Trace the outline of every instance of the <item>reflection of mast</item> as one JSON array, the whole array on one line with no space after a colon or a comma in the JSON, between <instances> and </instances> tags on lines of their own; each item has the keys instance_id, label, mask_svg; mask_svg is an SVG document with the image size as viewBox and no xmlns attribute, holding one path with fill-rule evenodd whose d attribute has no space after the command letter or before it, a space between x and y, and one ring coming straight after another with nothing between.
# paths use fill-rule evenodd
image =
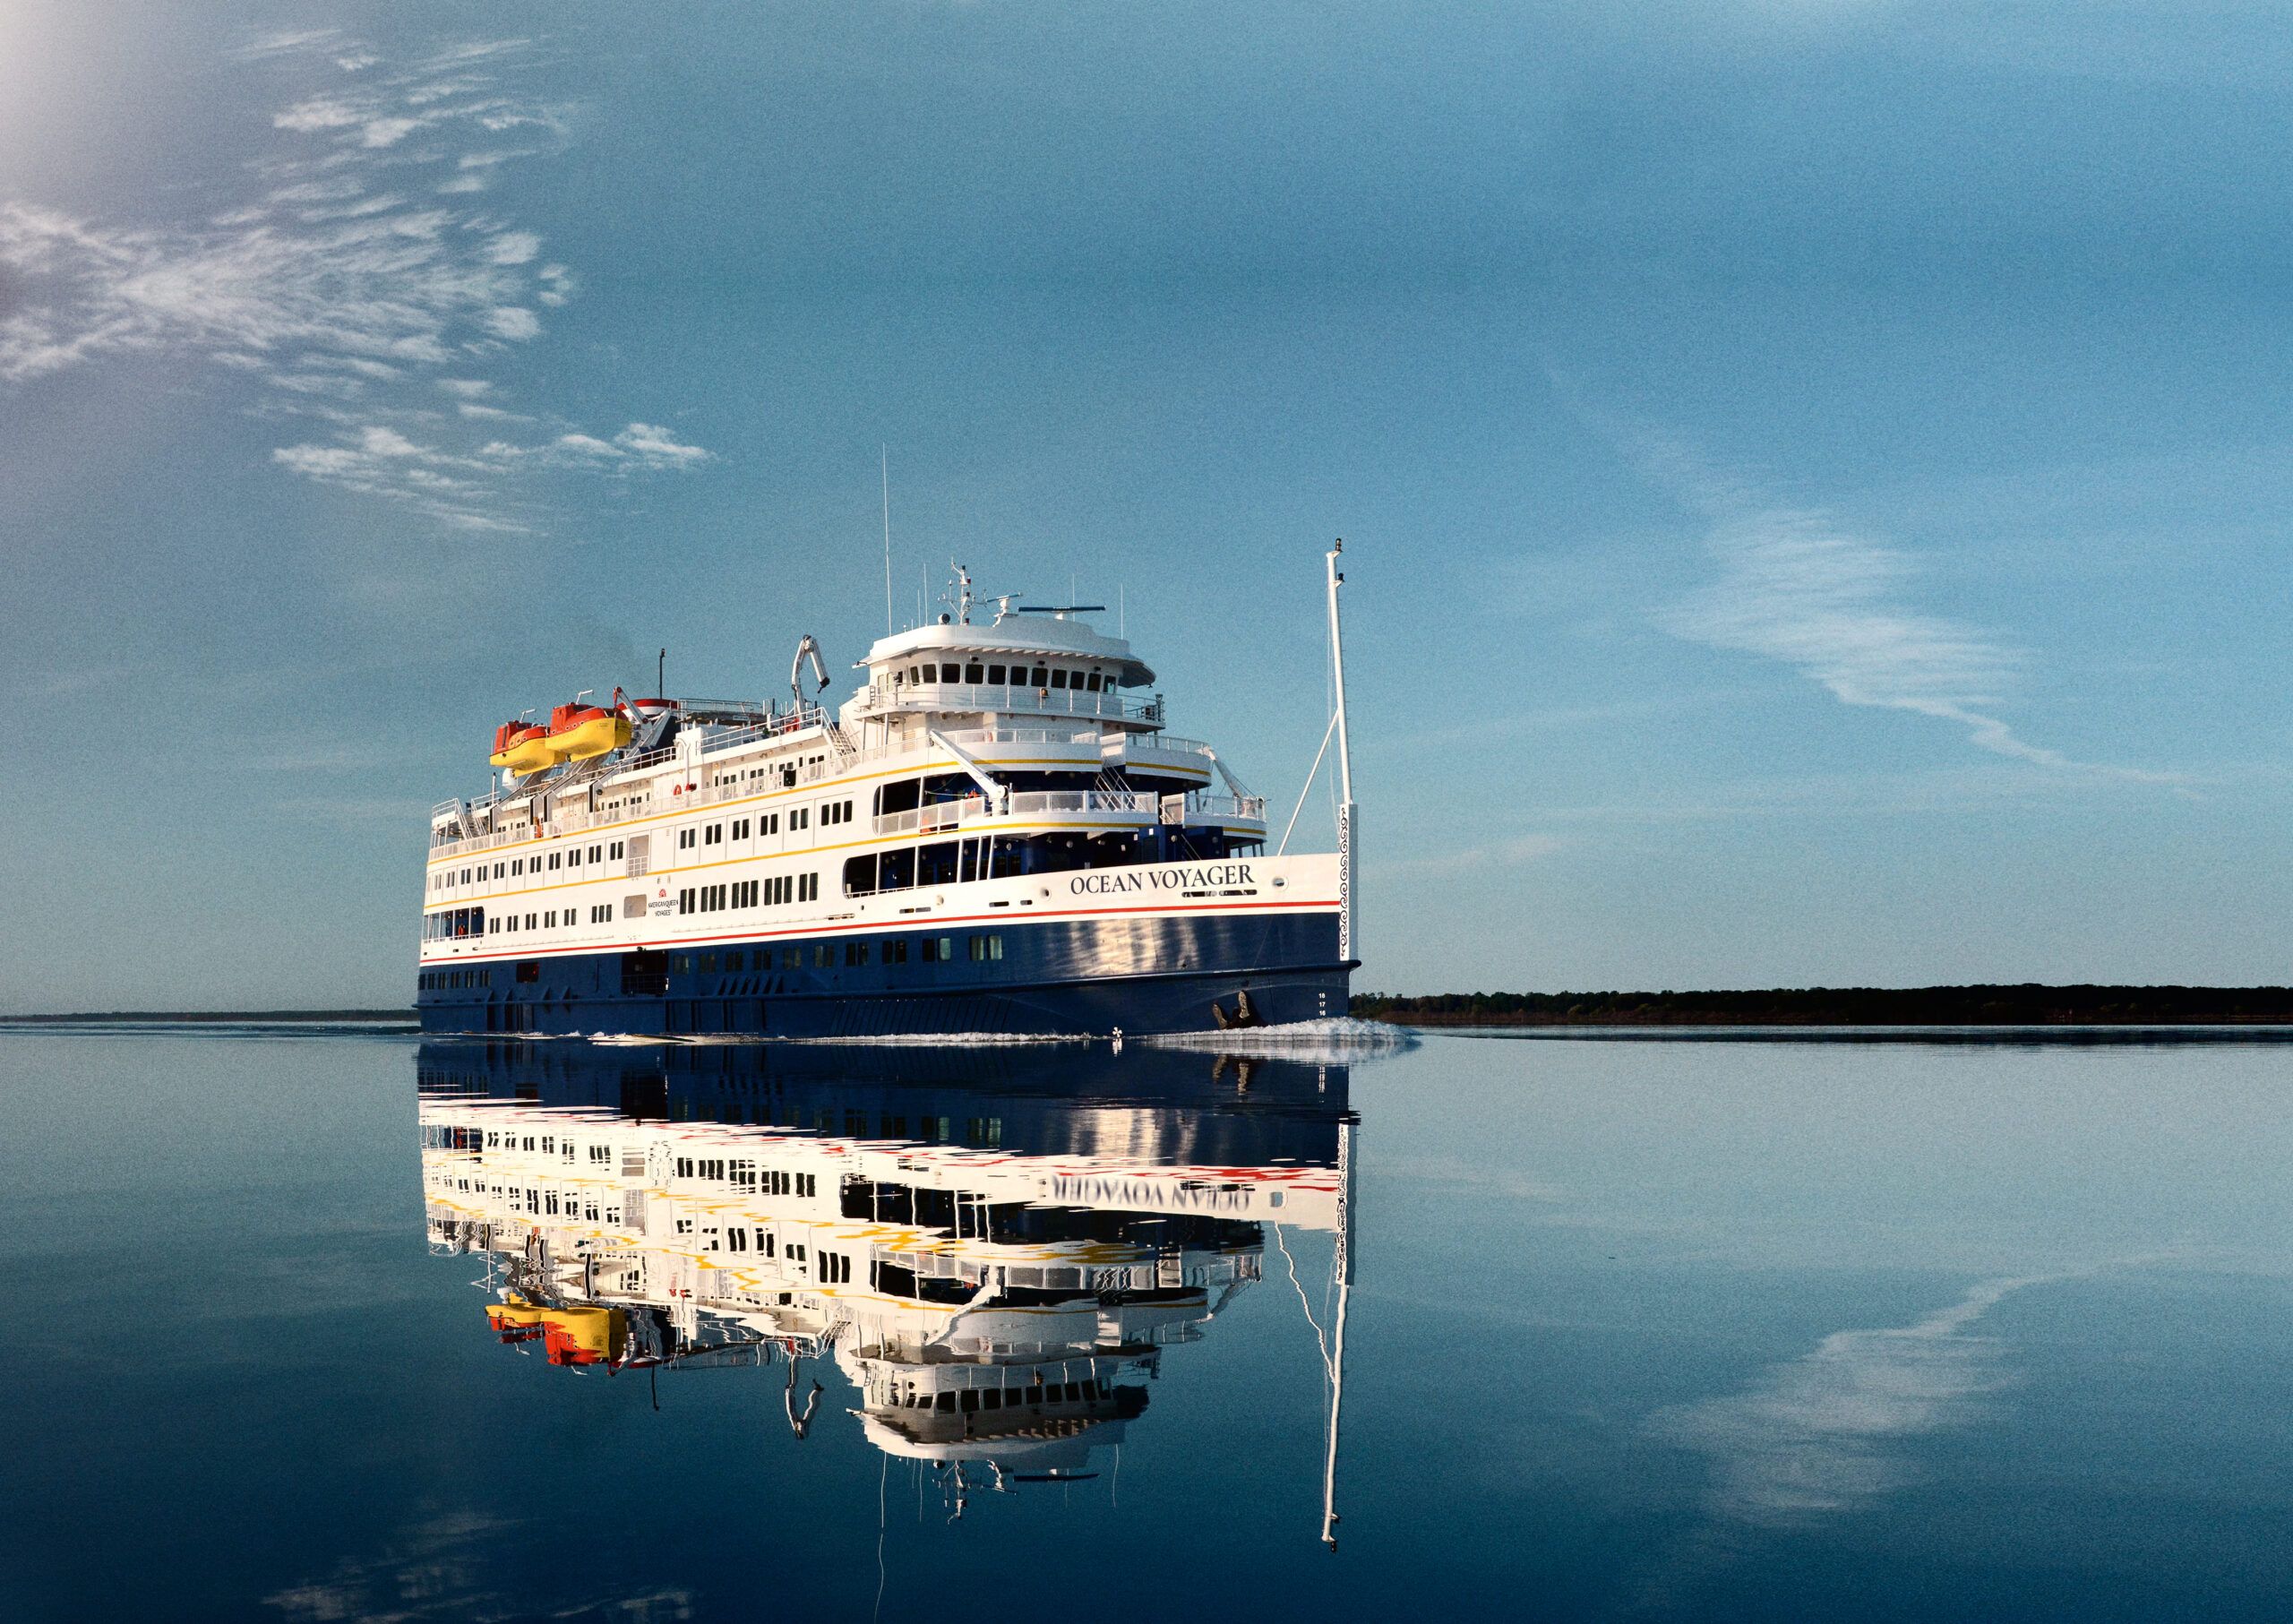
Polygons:
<instances>
[{"instance_id":1,"label":"reflection of mast","mask_svg":"<svg viewBox=\"0 0 2293 1624\"><path fill-rule=\"evenodd\" d=\"M1353 1123L1341 1121L1338 1127L1336 1219L1334 1266L1337 1296L1329 1365L1330 1405L1327 1432L1322 1541L1334 1551L1336 1544L1335 1528L1339 1519L1335 1505L1345 1328L1350 1287L1353 1278L1351 1181L1353 1157Z\"/></svg>"}]
</instances>

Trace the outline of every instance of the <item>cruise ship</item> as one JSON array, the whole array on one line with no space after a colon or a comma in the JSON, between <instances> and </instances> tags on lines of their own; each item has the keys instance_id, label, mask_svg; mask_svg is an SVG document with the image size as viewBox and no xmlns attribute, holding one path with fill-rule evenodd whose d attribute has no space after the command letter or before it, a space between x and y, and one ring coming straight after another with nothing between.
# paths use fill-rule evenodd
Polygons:
<instances>
[{"instance_id":1,"label":"cruise ship","mask_svg":"<svg viewBox=\"0 0 2293 1624\"><path fill-rule=\"evenodd\" d=\"M1298 855L1268 841L1267 810L1209 743L1169 731L1154 672L1125 640L1094 627L1095 606L977 601L960 567L946 614L872 646L855 691L832 716L819 701L829 677L812 638L800 643L785 701L631 699L558 706L547 723L506 722L495 732L490 793L434 808L425 875L417 1008L429 1033L812 1037L990 1034L1046 1035L1184 1033L1344 1016L1354 956L1352 871L1353 821L1335 546L1325 571L1336 703L1315 767L1336 743L1336 851Z\"/></svg>"},{"instance_id":2,"label":"cruise ship","mask_svg":"<svg viewBox=\"0 0 2293 1624\"><path fill-rule=\"evenodd\" d=\"M1338 1310L1327 1368L1324 1538L1333 1537L1336 1405L1349 1266L1353 1132L1346 1065L1155 1049L875 1050L872 1064L843 1049L677 1045L644 1052L480 1040L430 1040L417 1053L425 1234L434 1251L485 1259L485 1327L554 1366L657 1373L740 1366L777 1369L773 1402L799 1439L843 1411L878 1451L925 1467L959 1513L967 1493L1095 1476L1146 1407L1166 1350L1196 1341L1279 1252L1275 1279L1296 1274L1301 1234L1327 1236Z\"/></svg>"}]
</instances>

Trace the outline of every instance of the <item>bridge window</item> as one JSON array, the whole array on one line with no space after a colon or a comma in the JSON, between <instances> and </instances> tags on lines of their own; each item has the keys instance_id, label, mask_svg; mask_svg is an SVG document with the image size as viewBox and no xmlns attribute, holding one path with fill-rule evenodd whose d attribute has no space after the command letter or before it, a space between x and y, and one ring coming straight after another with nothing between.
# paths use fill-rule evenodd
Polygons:
<instances>
[{"instance_id":1,"label":"bridge window","mask_svg":"<svg viewBox=\"0 0 2293 1624\"><path fill-rule=\"evenodd\" d=\"M977 684L985 681L985 669L983 662L974 661L967 664L966 670L966 681L973 684Z\"/></svg>"},{"instance_id":2,"label":"bridge window","mask_svg":"<svg viewBox=\"0 0 2293 1624\"><path fill-rule=\"evenodd\" d=\"M1065 668L1053 668L1051 673L1050 687L1055 690L1065 690L1068 686L1068 673Z\"/></svg>"},{"instance_id":3,"label":"bridge window","mask_svg":"<svg viewBox=\"0 0 2293 1624\"><path fill-rule=\"evenodd\" d=\"M990 665L987 668L987 681L990 685L1005 685L1007 677L1007 667L1001 665Z\"/></svg>"}]
</instances>

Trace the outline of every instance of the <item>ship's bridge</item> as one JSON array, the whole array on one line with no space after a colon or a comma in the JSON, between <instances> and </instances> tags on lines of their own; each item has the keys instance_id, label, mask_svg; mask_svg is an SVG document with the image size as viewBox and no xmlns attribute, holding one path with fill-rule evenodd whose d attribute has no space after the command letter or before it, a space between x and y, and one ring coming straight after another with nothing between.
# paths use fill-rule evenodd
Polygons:
<instances>
[{"instance_id":1,"label":"ship's bridge","mask_svg":"<svg viewBox=\"0 0 2293 1624\"><path fill-rule=\"evenodd\" d=\"M860 666L869 674L863 686L841 708L845 727L936 714L1089 718L1096 722L1142 730L1160 728L1164 712L1159 696L1124 693L1153 684L1155 675L1123 639L1104 635L1077 617L1083 609L1006 609L988 625L970 624L966 617L951 617L878 640Z\"/></svg>"}]
</instances>

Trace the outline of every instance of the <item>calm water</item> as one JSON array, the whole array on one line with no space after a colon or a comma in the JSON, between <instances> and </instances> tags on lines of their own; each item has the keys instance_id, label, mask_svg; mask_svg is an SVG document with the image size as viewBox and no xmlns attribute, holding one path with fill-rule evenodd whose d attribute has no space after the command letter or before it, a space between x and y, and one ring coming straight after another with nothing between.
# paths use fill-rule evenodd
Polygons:
<instances>
[{"instance_id":1,"label":"calm water","mask_svg":"<svg viewBox=\"0 0 2293 1624\"><path fill-rule=\"evenodd\" d=\"M1434 1612L1553 1619L2281 1619L2293 1612L2293 1047L1526 1042L1447 1037L1346 1068L1152 1052L427 1047L386 1034L0 1032L0 1281L8 1311L0 1610L7 1618L543 1618L1319 1619ZM1341 1242L1348 1260L1335 1551L1322 1542L1333 1285Z\"/></svg>"}]
</instances>

